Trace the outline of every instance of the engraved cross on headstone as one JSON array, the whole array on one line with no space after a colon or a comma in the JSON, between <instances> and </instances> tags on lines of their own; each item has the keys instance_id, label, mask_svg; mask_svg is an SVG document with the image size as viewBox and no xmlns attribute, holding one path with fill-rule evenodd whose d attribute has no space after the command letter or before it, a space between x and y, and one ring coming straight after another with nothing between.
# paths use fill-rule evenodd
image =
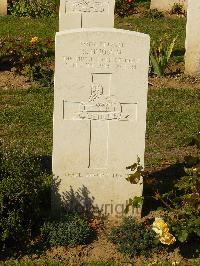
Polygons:
<instances>
[{"instance_id":1,"label":"engraved cross on headstone","mask_svg":"<svg viewBox=\"0 0 200 266\"><path fill-rule=\"evenodd\" d=\"M102 73L93 73L92 76L91 94L89 97L88 102L81 102L63 101L63 116L64 120L85 120L90 122L89 135L88 163L88 168L102 169L106 169L108 165L109 134L109 127L111 121L136 121L137 117L137 103L129 103L125 102L123 103L116 100L114 96L111 95L111 80L112 74L108 73L100 74Z\"/></svg>"},{"instance_id":2,"label":"engraved cross on headstone","mask_svg":"<svg viewBox=\"0 0 200 266\"><path fill-rule=\"evenodd\" d=\"M73 13L79 15L80 27L80 28L84 28L84 19L85 15L93 13L103 13L109 10L109 4L107 0L74 0L76 1L70 0L66 0L65 5L65 13Z\"/></svg>"},{"instance_id":3,"label":"engraved cross on headstone","mask_svg":"<svg viewBox=\"0 0 200 266\"><path fill-rule=\"evenodd\" d=\"M83 28L84 26L84 18L86 14L95 13L103 13L109 10L109 5L108 1L104 0L74 0L76 1L70 0L66 0L65 5L65 13L75 13L78 15L79 15L80 24L80 28Z\"/></svg>"},{"instance_id":4,"label":"engraved cross on headstone","mask_svg":"<svg viewBox=\"0 0 200 266\"><path fill-rule=\"evenodd\" d=\"M68 29L81 28L104 27L114 27L114 0L60 0L60 11L59 26L59 30L62 31Z\"/></svg>"}]
</instances>

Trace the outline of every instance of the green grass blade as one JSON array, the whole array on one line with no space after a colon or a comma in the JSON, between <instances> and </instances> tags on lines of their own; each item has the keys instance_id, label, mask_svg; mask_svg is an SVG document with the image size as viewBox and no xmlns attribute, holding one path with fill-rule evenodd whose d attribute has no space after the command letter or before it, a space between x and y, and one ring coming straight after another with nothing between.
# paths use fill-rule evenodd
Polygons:
<instances>
[{"instance_id":1,"label":"green grass blade","mask_svg":"<svg viewBox=\"0 0 200 266\"><path fill-rule=\"evenodd\" d=\"M150 56L150 60L153 68L154 73L159 76L159 77L163 75L161 67L153 54L151 52Z\"/></svg>"},{"instance_id":2,"label":"green grass blade","mask_svg":"<svg viewBox=\"0 0 200 266\"><path fill-rule=\"evenodd\" d=\"M166 56L167 64L169 60L173 51L175 45L176 39L177 41L177 36L176 36L169 45L168 49L167 50Z\"/></svg>"}]
</instances>

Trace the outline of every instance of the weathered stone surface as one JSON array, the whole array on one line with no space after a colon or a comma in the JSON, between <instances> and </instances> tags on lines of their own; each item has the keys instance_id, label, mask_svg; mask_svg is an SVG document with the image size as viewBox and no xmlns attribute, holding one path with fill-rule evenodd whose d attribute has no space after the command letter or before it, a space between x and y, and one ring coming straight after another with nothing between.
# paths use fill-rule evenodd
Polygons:
<instances>
[{"instance_id":1,"label":"weathered stone surface","mask_svg":"<svg viewBox=\"0 0 200 266\"><path fill-rule=\"evenodd\" d=\"M186 41L185 45L186 49L185 60L185 70L186 74L195 75L200 75L200 1L198 0L189 0L188 5L187 19L186 32Z\"/></svg>"},{"instance_id":2,"label":"weathered stone surface","mask_svg":"<svg viewBox=\"0 0 200 266\"><path fill-rule=\"evenodd\" d=\"M0 16L3 16L7 15L7 0L0 0Z\"/></svg>"},{"instance_id":3,"label":"weathered stone surface","mask_svg":"<svg viewBox=\"0 0 200 266\"><path fill-rule=\"evenodd\" d=\"M187 10L187 4L188 0L151 0L151 4L150 8L152 9L156 9L160 11L164 11L169 12L171 11L174 4L181 4L183 6L184 10Z\"/></svg>"},{"instance_id":4,"label":"weathered stone surface","mask_svg":"<svg viewBox=\"0 0 200 266\"><path fill-rule=\"evenodd\" d=\"M87 209L95 205L106 214L116 215L121 214L126 204L126 200L135 196L141 196L143 187L142 183L132 185L124 179L131 173L125 168L135 163L139 155L142 166L144 162L145 136L148 80L149 36L139 33L113 29L80 29L61 32L56 34L56 59L54 109L53 164L53 171L56 180L58 176L58 192L61 196L63 202L67 208L73 208L76 203L82 205Z\"/></svg>"},{"instance_id":5,"label":"weathered stone surface","mask_svg":"<svg viewBox=\"0 0 200 266\"><path fill-rule=\"evenodd\" d=\"M114 27L114 0L61 0L60 5L59 29L61 31L68 29L81 28L104 27Z\"/></svg>"}]
</instances>

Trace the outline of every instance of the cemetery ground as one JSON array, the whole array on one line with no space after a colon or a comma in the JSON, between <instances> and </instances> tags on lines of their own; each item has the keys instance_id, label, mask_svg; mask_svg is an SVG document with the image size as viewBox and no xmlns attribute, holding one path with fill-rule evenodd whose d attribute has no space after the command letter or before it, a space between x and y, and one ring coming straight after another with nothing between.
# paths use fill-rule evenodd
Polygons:
<instances>
[{"instance_id":1,"label":"cemetery ground","mask_svg":"<svg viewBox=\"0 0 200 266\"><path fill-rule=\"evenodd\" d=\"M166 35L171 39L178 36L169 66L164 77L158 77L150 73L149 84L147 124L145 162L144 193L143 216L148 215L152 211L163 204L155 199L155 194L167 192L175 182L183 176L185 156L197 156L197 146L195 141L200 127L199 123L200 119L199 103L200 99L200 79L184 75L184 65L185 17L166 17L154 18L146 16L132 16L124 18L117 18L115 27L138 31L150 34L152 40L158 44L160 37ZM5 56L4 63L0 64L1 125L2 153L12 153L9 165L4 162L2 174L6 167L20 178L18 186L23 178L22 173L33 178L37 175L42 176L46 179L42 181L38 179L27 188L31 190L31 186L37 189L37 183L43 187L38 193L43 193L42 202L36 206L43 206L43 213L50 208L50 189L52 144L53 90L52 80L54 67L54 55L52 51L45 53L46 57L42 63L46 71L39 69L39 73L31 73L29 68L23 74L14 72L7 63ZM39 234L34 235L31 244L26 242L25 246L20 247L20 251L13 249L7 250L7 256L2 258L0 265L35 265L34 263L41 265L78 265L171 265L200 265L196 252L199 242L192 242L176 245L154 253L148 258L144 256L136 256L132 258L121 254L111 242L107 240L107 235L112 225L105 221L100 221L92 221L91 225L97 233L96 238L89 245L81 245L71 248L67 247L49 248L41 244ZM8 17L0 17L0 37L25 38L30 42L33 37L38 37L36 44L48 37L50 47L54 47L54 37L58 27L58 18L32 19L7 16ZM17 262L16 258L22 258L23 262ZM36 161L36 165L31 164L32 160ZM6 184L12 188L15 184ZM28 206L31 210L35 206ZM29 191L18 192L23 194ZM6 190L8 188L0 186Z\"/></svg>"}]
</instances>

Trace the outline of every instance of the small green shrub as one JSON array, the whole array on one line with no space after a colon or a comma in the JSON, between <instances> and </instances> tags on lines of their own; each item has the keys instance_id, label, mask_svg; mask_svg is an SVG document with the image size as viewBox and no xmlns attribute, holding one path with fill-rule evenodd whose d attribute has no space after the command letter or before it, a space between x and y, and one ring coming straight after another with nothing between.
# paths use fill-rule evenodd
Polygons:
<instances>
[{"instance_id":1,"label":"small green shrub","mask_svg":"<svg viewBox=\"0 0 200 266\"><path fill-rule=\"evenodd\" d=\"M154 43L152 43L152 45L150 55L150 63L151 71L155 74L159 76L163 76L165 72L165 70L169 64L175 44L177 37L175 38L170 42L167 36L163 36L165 37L161 38L158 46Z\"/></svg>"},{"instance_id":2,"label":"small green shrub","mask_svg":"<svg viewBox=\"0 0 200 266\"><path fill-rule=\"evenodd\" d=\"M1 157L0 164L0 247L5 248L11 245L14 245L28 241L35 231L40 225L46 216L50 208L49 201L50 203L51 177L41 168L41 161L38 159L31 158L24 154L17 151L12 152L4 152Z\"/></svg>"},{"instance_id":3,"label":"small green shrub","mask_svg":"<svg viewBox=\"0 0 200 266\"><path fill-rule=\"evenodd\" d=\"M59 6L58 0L12 0L9 4L9 11L11 15L16 16L24 17L27 16L36 18L41 17L48 17L56 14L58 10L58 4Z\"/></svg>"},{"instance_id":4,"label":"small green shrub","mask_svg":"<svg viewBox=\"0 0 200 266\"><path fill-rule=\"evenodd\" d=\"M164 16L163 13L156 9L151 9L147 10L144 14L146 18L147 17L151 19L152 20L160 18Z\"/></svg>"},{"instance_id":5,"label":"small green shrub","mask_svg":"<svg viewBox=\"0 0 200 266\"><path fill-rule=\"evenodd\" d=\"M75 246L81 244L86 244L91 238L93 234L93 232L86 219L77 215L78 214L72 214L68 215L65 215L58 220L50 222L45 223L41 229L41 232L43 236L47 243L51 246L56 246L60 245L67 246Z\"/></svg>"},{"instance_id":6,"label":"small green shrub","mask_svg":"<svg viewBox=\"0 0 200 266\"><path fill-rule=\"evenodd\" d=\"M149 256L152 252L157 251L161 248L157 245L156 240L155 234L150 227L146 226L144 223L140 223L135 220L134 218L128 217L126 219L125 217L121 226L112 228L110 235L108 237L110 241L117 245L119 251L126 254L131 256L135 256L140 255Z\"/></svg>"},{"instance_id":7,"label":"small green shrub","mask_svg":"<svg viewBox=\"0 0 200 266\"><path fill-rule=\"evenodd\" d=\"M129 16L132 12L134 10L135 4L135 0L116 0L115 5L115 13L117 16L122 17Z\"/></svg>"},{"instance_id":8,"label":"small green shrub","mask_svg":"<svg viewBox=\"0 0 200 266\"><path fill-rule=\"evenodd\" d=\"M185 15L185 13L183 5L179 3L174 3L173 7L172 8L170 13L173 14L181 15Z\"/></svg>"},{"instance_id":9,"label":"small green shrub","mask_svg":"<svg viewBox=\"0 0 200 266\"><path fill-rule=\"evenodd\" d=\"M42 86L47 87L53 87L54 83L54 71L51 69L41 64L37 64L31 67L28 65L26 65L23 69L22 74L28 77L29 77L30 81L38 81Z\"/></svg>"}]
</instances>

